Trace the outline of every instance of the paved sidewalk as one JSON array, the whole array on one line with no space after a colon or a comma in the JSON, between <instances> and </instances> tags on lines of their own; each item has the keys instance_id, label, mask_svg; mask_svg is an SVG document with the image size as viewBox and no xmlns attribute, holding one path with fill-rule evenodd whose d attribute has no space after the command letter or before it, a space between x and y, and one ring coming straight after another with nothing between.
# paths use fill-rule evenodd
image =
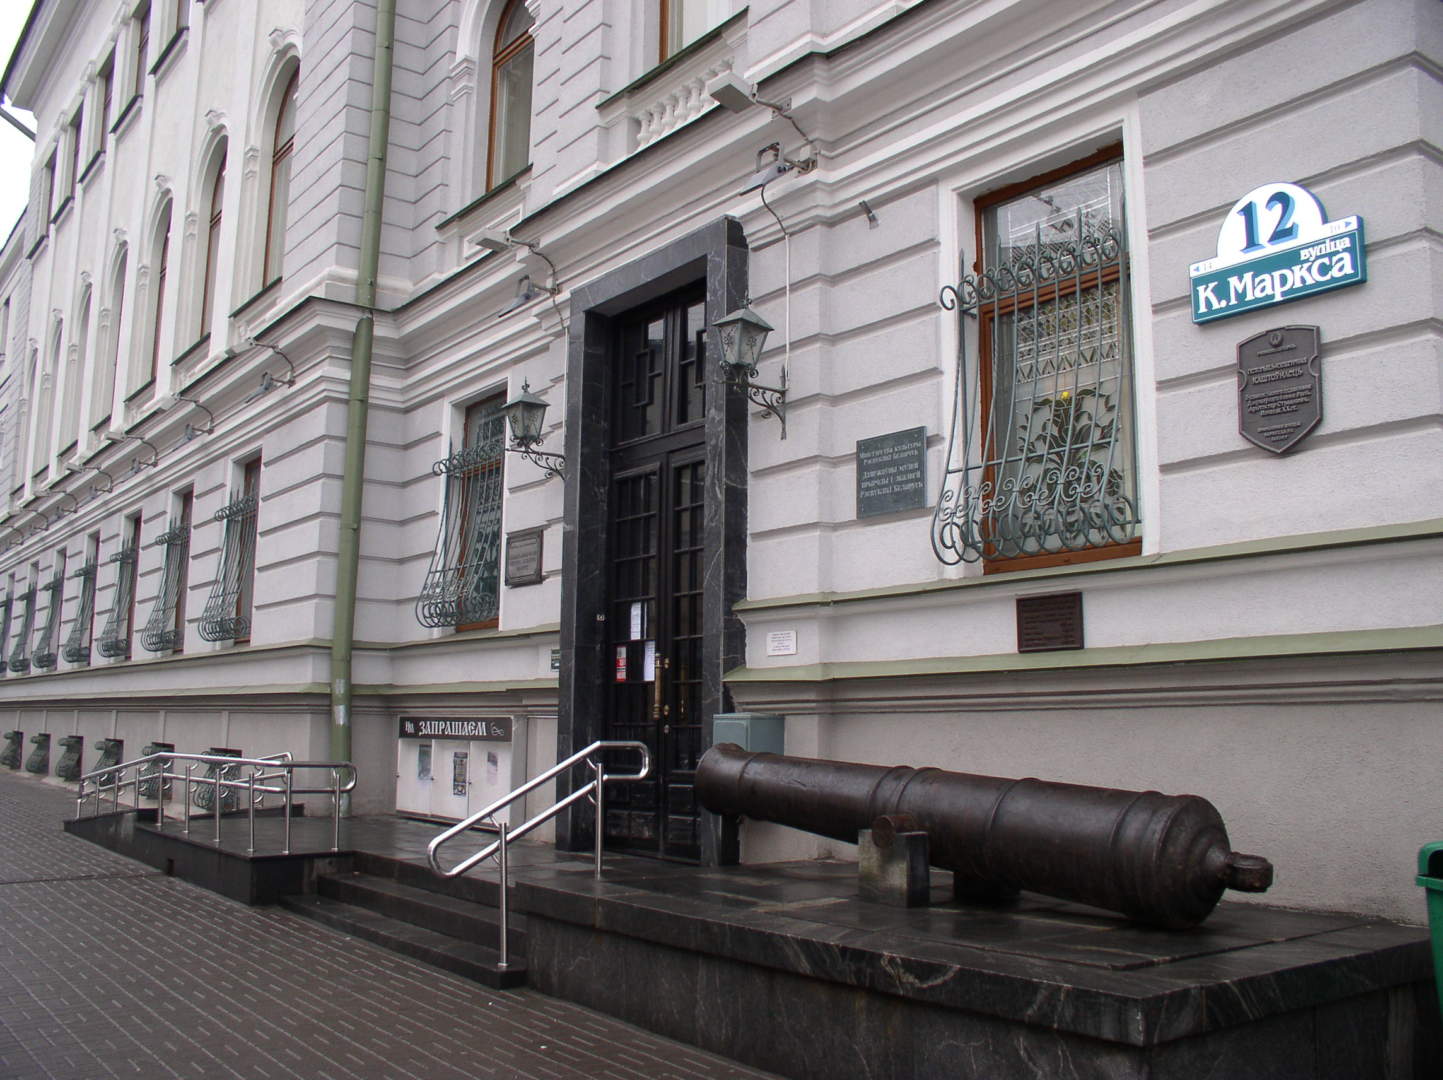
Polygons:
<instances>
[{"instance_id":1,"label":"paved sidewalk","mask_svg":"<svg viewBox=\"0 0 1443 1080\"><path fill-rule=\"evenodd\" d=\"M0 1077L81 1080L106 1077L259 1078L450 1080L454 1078L760 1078L768 1075L531 990L492 991L283 912L240 905L61 832L61 822L74 808L67 791L25 775L0 772Z\"/></svg>"}]
</instances>

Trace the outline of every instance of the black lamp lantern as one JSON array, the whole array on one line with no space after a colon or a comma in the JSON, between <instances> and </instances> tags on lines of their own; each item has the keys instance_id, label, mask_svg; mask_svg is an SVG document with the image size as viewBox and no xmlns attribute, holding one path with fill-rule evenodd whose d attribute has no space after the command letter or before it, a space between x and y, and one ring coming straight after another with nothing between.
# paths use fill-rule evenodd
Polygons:
<instances>
[{"instance_id":1,"label":"black lamp lantern","mask_svg":"<svg viewBox=\"0 0 1443 1080\"><path fill-rule=\"evenodd\" d=\"M538 395L530 391L528 380L518 395L502 407L510 429L512 445L505 448L511 452L519 454L545 470L548 477L552 475L564 476L564 455L541 452L535 449L543 440L543 426L548 403Z\"/></svg>"},{"instance_id":2,"label":"black lamp lantern","mask_svg":"<svg viewBox=\"0 0 1443 1080\"><path fill-rule=\"evenodd\" d=\"M750 400L778 419L781 425L781 439L786 437L785 407L786 389L786 370L781 372L781 385L777 387L762 386L752 382L758 371L758 363L767 335L775 328L747 305L715 320L713 324L718 334L721 351L720 363L725 383L745 390Z\"/></svg>"}]
</instances>

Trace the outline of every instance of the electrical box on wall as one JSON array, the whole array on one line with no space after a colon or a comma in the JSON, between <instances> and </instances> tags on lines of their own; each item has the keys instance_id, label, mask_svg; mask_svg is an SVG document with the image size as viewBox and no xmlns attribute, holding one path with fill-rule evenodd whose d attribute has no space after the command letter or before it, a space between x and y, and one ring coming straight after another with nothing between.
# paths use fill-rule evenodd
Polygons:
<instances>
[{"instance_id":1,"label":"electrical box on wall","mask_svg":"<svg viewBox=\"0 0 1443 1080\"><path fill-rule=\"evenodd\" d=\"M748 751L757 752L784 753L785 716L778 714L739 712L735 713L718 713L713 715L712 744L733 743Z\"/></svg>"}]
</instances>

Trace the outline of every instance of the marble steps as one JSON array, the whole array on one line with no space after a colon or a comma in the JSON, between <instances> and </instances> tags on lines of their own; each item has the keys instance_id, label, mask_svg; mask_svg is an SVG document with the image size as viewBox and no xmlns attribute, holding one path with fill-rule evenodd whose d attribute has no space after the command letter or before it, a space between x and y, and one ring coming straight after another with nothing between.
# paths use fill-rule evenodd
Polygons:
<instances>
[{"instance_id":1,"label":"marble steps","mask_svg":"<svg viewBox=\"0 0 1443 1080\"><path fill-rule=\"evenodd\" d=\"M501 969L496 945L498 932L495 910L476 903L444 895L365 873L319 874L314 894L283 897L280 902L286 910L499 990L525 984L525 924L513 916L508 937L509 964Z\"/></svg>"}]
</instances>

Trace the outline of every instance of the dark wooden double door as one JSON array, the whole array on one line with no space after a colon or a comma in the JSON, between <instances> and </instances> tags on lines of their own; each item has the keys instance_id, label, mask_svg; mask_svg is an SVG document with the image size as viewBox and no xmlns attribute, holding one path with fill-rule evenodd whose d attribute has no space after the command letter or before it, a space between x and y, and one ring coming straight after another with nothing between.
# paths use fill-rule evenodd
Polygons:
<instances>
[{"instance_id":1,"label":"dark wooden double door","mask_svg":"<svg viewBox=\"0 0 1443 1080\"><path fill-rule=\"evenodd\" d=\"M608 573L605 738L644 741L652 751L653 771L650 780L608 786L605 822L605 840L609 848L689 860L700 857L698 814L693 792L694 773L702 748L703 577L706 554L705 532L706 446L705 302L699 290L679 293L617 321L610 384L610 489L608 503ZM617 755L617 769L633 768L634 755Z\"/></svg>"}]
</instances>

